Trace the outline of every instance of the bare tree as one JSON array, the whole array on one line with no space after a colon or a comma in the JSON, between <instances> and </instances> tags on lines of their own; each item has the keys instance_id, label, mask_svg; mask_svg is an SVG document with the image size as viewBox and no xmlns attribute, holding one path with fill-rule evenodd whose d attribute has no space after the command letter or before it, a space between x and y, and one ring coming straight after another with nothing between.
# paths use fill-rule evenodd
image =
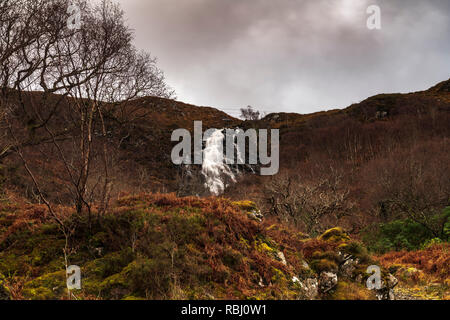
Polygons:
<instances>
[{"instance_id":1,"label":"bare tree","mask_svg":"<svg viewBox=\"0 0 450 320\"><path fill-rule=\"evenodd\" d=\"M342 183L343 175L331 169L333 174L312 179L307 179L299 175L281 174L276 176L265 186L264 195L264 201L270 214L278 217L287 222L293 222L308 233L317 234L329 227L334 226L341 222L343 218L352 214L354 205L350 198L348 189Z\"/></svg>"},{"instance_id":2,"label":"bare tree","mask_svg":"<svg viewBox=\"0 0 450 320\"><path fill-rule=\"evenodd\" d=\"M84 49L83 56L79 57L75 55L69 57L71 66L80 63L82 69L89 69L91 63L99 58L97 72L87 81L80 82L77 75L66 80L66 86L70 88L70 83L80 83L74 89L68 90L73 102L71 113L76 114L80 132L79 151L81 167L76 169L78 174L77 185L77 199L76 204L79 211L84 203L87 207L86 195L92 157L92 149L95 137L94 131L97 124L100 132L101 158L103 169L101 186L102 186L100 206L101 213L106 210L111 188L110 166L112 167L110 152L108 145L108 131L105 114L112 116L118 105L125 104L138 97L150 95L169 97L171 93L164 81L163 73L156 67L156 60L147 54L138 52L131 43L132 35L130 31L125 25L123 14L119 7L108 1L103 1L98 10L98 16L87 17L82 19L89 22L89 28L82 30L84 38L88 38L90 43L98 42L94 47L90 46Z\"/></svg>"},{"instance_id":3,"label":"bare tree","mask_svg":"<svg viewBox=\"0 0 450 320\"><path fill-rule=\"evenodd\" d=\"M261 117L261 115L259 111L254 109L252 106L248 106L245 108L241 108L240 111L241 112L240 117L245 120L251 121L255 121L260 119Z\"/></svg>"},{"instance_id":4,"label":"bare tree","mask_svg":"<svg viewBox=\"0 0 450 320\"><path fill-rule=\"evenodd\" d=\"M2 107L7 109L10 141L5 154L11 151L19 152L32 177L32 169L24 149L29 146L45 143L53 146L53 161L57 161L65 170L63 178L68 182L67 187L79 214L85 207L91 217L91 204L94 200L94 190L101 186L100 211L104 212L107 206L111 184L110 172L112 153L109 149L107 117L112 118L118 106L138 97L149 95L169 97L172 93L165 83L163 73L156 67L156 60L145 53L138 52L132 44L133 33L125 24L123 13L117 5L107 0L94 4L81 0L75 2L82 11L83 26L79 29L71 30L67 26L69 0L40 1L36 4L30 0L22 0L24 10L16 6L0 7L0 13L5 12L0 19L11 21L12 25L25 26L17 32L16 27L1 29L5 36L18 33L17 49L6 40L0 53L0 62L6 66L2 75ZM97 181L91 181L93 160L102 163L103 173L97 172ZM26 26L36 26L36 31L30 34ZM33 175L37 190L38 179ZM24 123L28 130L22 130ZM37 95L29 91L39 91Z\"/></svg>"},{"instance_id":5,"label":"bare tree","mask_svg":"<svg viewBox=\"0 0 450 320\"><path fill-rule=\"evenodd\" d=\"M412 148L406 148L384 158L375 160L368 165L371 170L365 179L369 179L373 186L367 192L367 197L374 208L374 212L382 222L396 219L403 219L407 218L421 225L436 237L443 237L447 217L441 215L442 210L450 204L450 155L448 151L448 140L428 140L425 142L419 143Z\"/></svg>"}]
</instances>

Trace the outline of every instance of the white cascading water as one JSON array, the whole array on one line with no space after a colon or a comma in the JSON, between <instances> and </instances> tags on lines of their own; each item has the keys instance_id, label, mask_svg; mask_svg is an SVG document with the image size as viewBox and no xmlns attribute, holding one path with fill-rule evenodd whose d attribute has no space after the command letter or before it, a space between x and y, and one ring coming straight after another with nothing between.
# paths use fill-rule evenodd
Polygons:
<instances>
[{"instance_id":1,"label":"white cascading water","mask_svg":"<svg viewBox=\"0 0 450 320\"><path fill-rule=\"evenodd\" d=\"M205 186L211 193L217 196L223 193L226 187L226 180L236 183L236 178L230 167L225 162L223 148L225 136L221 130L216 130L206 141L205 149L203 151L203 158L202 173L206 179Z\"/></svg>"}]
</instances>

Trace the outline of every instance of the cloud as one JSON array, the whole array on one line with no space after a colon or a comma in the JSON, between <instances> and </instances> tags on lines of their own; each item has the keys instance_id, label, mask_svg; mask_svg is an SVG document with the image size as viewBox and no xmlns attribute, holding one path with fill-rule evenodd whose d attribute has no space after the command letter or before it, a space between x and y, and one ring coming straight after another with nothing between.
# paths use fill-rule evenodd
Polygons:
<instances>
[{"instance_id":1,"label":"cloud","mask_svg":"<svg viewBox=\"0 0 450 320\"><path fill-rule=\"evenodd\" d=\"M286 111L304 113L333 108L342 108L376 93L387 92L405 92L424 89L438 82L449 78L450 64L449 53L450 15L450 2L446 0L421 1L416 0L193 0L120 0L131 26L136 30L136 45L157 56L170 84L176 89L179 100L199 105L208 105L221 108L232 113L240 107L251 105L268 112ZM382 15L382 29L373 31L366 29L366 8L372 4L380 5Z\"/></svg>"}]
</instances>

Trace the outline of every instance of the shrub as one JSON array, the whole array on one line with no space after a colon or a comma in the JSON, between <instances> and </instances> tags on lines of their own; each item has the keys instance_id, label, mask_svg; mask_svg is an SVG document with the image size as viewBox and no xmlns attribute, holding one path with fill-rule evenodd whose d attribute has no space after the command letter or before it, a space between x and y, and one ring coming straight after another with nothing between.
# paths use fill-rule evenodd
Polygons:
<instances>
[{"instance_id":1,"label":"shrub","mask_svg":"<svg viewBox=\"0 0 450 320\"><path fill-rule=\"evenodd\" d=\"M321 240L335 242L344 242L350 240L349 236L347 234L343 229L339 227L335 227L324 232L319 238Z\"/></svg>"},{"instance_id":2,"label":"shrub","mask_svg":"<svg viewBox=\"0 0 450 320\"><path fill-rule=\"evenodd\" d=\"M420 224L408 219L404 220L398 220L383 224L376 225L366 228L363 232L363 241L367 248L376 252L383 253L391 251L410 250L415 250L420 248L424 242L434 238L433 233Z\"/></svg>"},{"instance_id":3,"label":"shrub","mask_svg":"<svg viewBox=\"0 0 450 320\"><path fill-rule=\"evenodd\" d=\"M443 229L443 240L445 241L449 241L450 237L450 207L446 207L448 208L445 208L443 214L445 218L444 228Z\"/></svg>"},{"instance_id":4,"label":"shrub","mask_svg":"<svg viewBox=\"0 0 450 320\"><path fill-rule=\"evenodd\" d=\"M365 247L360 243L355 241L351 241L351 242L340 245L339 247L342 251L355 257L359 259L361 263L366 263L370 262L371 259L369 254L367 248Z\"/></svg>"},{"instance_id":5,"label":"shrub","mask_svg":"<svg viewBox=\"0 0 450 320\"><path fill-rule=\"evenodd\" d=\"M438 244L442 244L444 241L442 239L438 238L434 238L426 241L422 244L421 249L426 249L430 247Z\"/></svg>"},{"instance_id":6,"label":"shrub","mask_svg":"<svg viewBox=\"0 0 450 320\"><path fill-rule=\"evenodd\" d=\"M130 264L124 271L126 275L132 292L140 296L148 298L166 298L169 292L171 279L170 274L171 266L169 260L140 259Z\"/></svg>"},{"instance_id":7,"label":"shrub","mask_svg":"<svg viewBox=\"0 0 450 320\"><path fill-rule=\"evenodd\" d=\"M413 267L426 273L426 274L442 280L448 279L450 275L450 270L448 266L450 263L450 244L446 243L441 244L437 244L430 246L423 250L413 251L391 252L377 258L383 267L390 268L390 272L396 272L400 269L406 266L409 267Z\"/></svg>"}]
</instances>

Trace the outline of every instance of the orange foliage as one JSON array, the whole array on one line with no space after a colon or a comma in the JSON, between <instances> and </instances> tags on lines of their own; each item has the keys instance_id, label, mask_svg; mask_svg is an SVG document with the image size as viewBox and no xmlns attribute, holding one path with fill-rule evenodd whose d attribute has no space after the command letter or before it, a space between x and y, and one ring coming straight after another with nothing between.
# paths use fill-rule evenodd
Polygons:
<instances>
[{"instance_id":1,"label":"orange foliage","mask_svg":"<svg viewBox=\"0 0 450 320\"><path fill-rule=\"evenodd\" d=\"M379 257L378 258L381 263L384 267L388 267L392 265L397 264L412 266L430 275L443 279L450 277L450 244L446 243L432 246L424 250L409 252L405 251L397 252L392 252Z\"/></svg>"}]
</instances>

